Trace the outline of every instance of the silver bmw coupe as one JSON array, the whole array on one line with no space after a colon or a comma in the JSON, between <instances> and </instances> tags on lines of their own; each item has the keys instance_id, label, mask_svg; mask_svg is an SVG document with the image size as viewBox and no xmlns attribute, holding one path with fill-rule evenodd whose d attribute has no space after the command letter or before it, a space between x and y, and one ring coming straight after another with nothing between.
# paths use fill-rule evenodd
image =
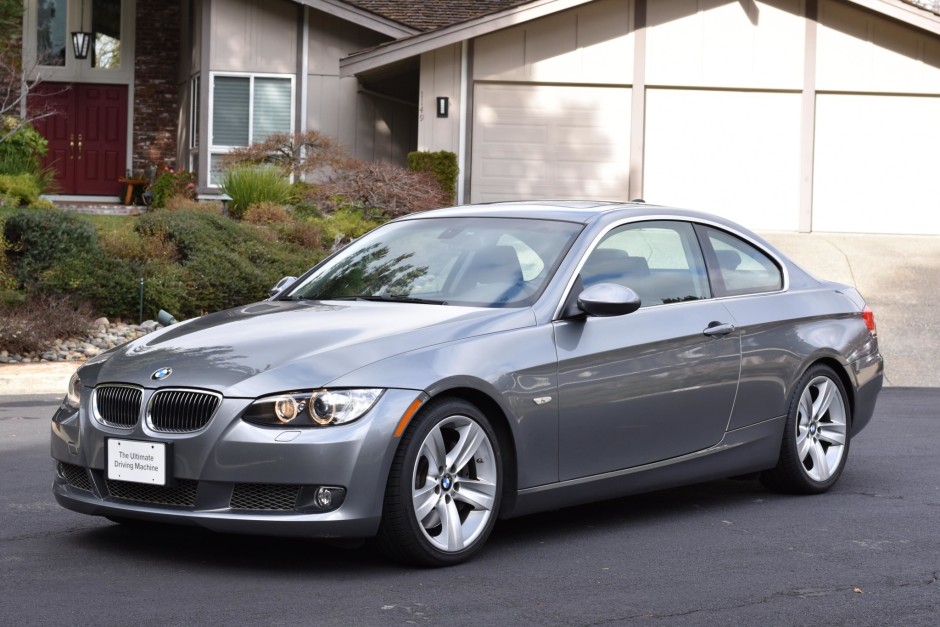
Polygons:
<instances>
[{"instance_id":1,"label":"silver bmw coupe","mask_svg":"<svg viewBox=\"0 0 940 627\"><path fill-rule=\"evenodd\" d=\"M408 215L365 235L297 278L285 277L268 300L174 324L94 358L78 370L51 424L55 498L68 509L125 523L144 521L190 524L220 531L326 538L373 538L376 546L395 560L424 565L446 565L465 561L481 549L498 519L727 476L751 475L772 490L809 494L831 489L846 466L851 440L869 423L884 376L873 314L855 288L812 277L755 234L727 220L700 213L637 203L531 202L459 207Z\"/></svg>"}]
</instances>

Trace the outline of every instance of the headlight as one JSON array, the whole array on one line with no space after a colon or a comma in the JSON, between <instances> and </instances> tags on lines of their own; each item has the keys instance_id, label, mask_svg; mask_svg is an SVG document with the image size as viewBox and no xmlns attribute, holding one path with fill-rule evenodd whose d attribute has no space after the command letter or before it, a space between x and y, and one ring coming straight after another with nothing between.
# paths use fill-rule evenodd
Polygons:
<instances>
[{"instance_id":1,"label":"headlight","mask_svg":"<svg viewBox=\"0 0 940 627\"><path fill-rule=\"evenodd\" d=\"M72 375L68 385L67 393L65 398L63 401L63 406L69 409L76 410L79 408L80 404L82 390L83 386L81 381L77 372Z\"/></svg>"},{"instance_id":2,"label":"headlight","mask_svg":"<svg viewBox=\"0 0 940 627\"><path fill-rule=\"evenodd\" d=\"M258 424L295 427L328 426L349 423L363 416L376 402L384 390L380 389L353 389L331 390L322 389L309 392L290 392L258 399L247 409L242 418L246 421Z\"/></svg>"}]
</instances>

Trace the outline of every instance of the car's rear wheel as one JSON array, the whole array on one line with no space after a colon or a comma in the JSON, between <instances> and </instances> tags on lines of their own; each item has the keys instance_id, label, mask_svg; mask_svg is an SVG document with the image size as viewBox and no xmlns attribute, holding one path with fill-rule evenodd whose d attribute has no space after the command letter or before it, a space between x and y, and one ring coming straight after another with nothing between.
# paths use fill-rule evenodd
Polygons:
<instances>
[{"instance_id":1,"label":"car's rear wheel","mask_svg":"<svg viewBox=\"0 0 940 627\"><path fill-rule=\"evenodd\" d=\"M765 486L778 491L801 494L818 494L826 491L834 485L844 469L849 451L851 418L848 400L843 384L834 371L826 365L817 364L806 372L795 387L791 398L777 467L762 474L761 479Z\"/></svg>"},{"instance_id":2,"label":"car's rear wheel","mask_svg":"<svg viewBox=\"0 0 940 627\"><path fill-rule=\"evenodd\" d=\"M466 561L482 547L494 526L499 508L503 472L499 444L494 431L484 414L470 403L457 399L430 402L413 420L403 437L391 468L385 496L382 522L376 540L380 549L395 560L426 566L444 566Z\"/></svg>"}]
</instances>

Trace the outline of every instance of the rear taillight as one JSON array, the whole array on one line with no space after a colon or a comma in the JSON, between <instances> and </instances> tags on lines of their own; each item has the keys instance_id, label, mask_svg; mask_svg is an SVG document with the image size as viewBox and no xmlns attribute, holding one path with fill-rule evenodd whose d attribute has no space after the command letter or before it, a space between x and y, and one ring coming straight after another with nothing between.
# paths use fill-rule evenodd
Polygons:
<instances>
[{"instance_id":1,"label":"rear taillight","mask_svg":"<svg viewBox=\"0 0 940 627\"><path fill-rule=\"evenodd\" d=\"M874 313L868 305L865 305L862 311L862 316L865 323L872 336L873 337L877 337L877 329L874 317Z\"/></svg>"}]
</instances>

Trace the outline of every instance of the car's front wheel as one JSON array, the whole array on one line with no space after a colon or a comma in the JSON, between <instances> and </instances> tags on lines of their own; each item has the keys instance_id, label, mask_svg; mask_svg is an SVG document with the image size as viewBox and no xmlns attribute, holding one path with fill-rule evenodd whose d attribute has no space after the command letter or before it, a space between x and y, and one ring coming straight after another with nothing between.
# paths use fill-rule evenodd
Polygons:
<instances>
[{"instance_id":1,"label":"car's front wheel","mask_svg":"<svg viewBox=\"0 0 940 627\"><path fill-rule=\"evenodd\" d=\"M818 494L826 491L837 481L845 466L850 442L850 408L843 384L834 371L826 365L817 364L806 372L795 387L790 403L779 459L776 467L762 474L761 479L766 486L777 491L801 494Z\"/></svg>"},{"instance_id":2,"label":"car's front wheel","mask_svg":"<svg viewBox=\"0 0 940 627\"><path fill-rule=\"evenodd\" d=\"M404 435L392 464L385 496L382 522L377 539L378 547L393 559L423 566L446 566L466 561L481 548L494 526L499 508L503 472L499 444L492 426L484 414L472 404L459 399L444 399L431 402L414 419Z\"/></svg>"}]
</instances>

